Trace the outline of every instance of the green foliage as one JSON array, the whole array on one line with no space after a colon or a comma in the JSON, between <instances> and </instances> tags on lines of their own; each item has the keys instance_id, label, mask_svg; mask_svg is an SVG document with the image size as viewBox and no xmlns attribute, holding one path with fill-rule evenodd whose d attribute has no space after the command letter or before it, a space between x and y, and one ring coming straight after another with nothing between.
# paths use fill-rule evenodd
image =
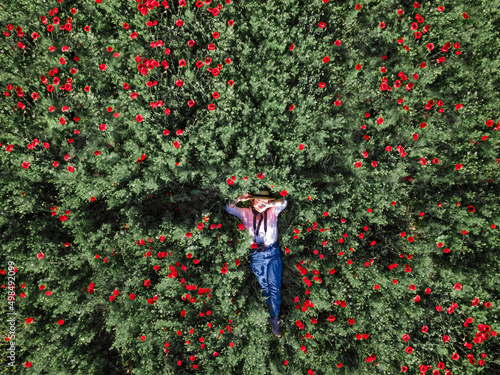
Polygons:
<instances>
[{"instance_id":1,"label":"green foliage","mask_svg":"<svg viewBox=\"0 0 500 375\"><path fill-rule=\"evenodd\" d=\"M241 374L330 374L399 373L404 365L415 374L424 365L435 371L440 361L454 374L492 374L500 371L499 340L490 333L498 329L499 236L498 167L499 16L497 3L466 1L401 5L394 1L363 1L358 11L355 1L299 2L221 2L220 14L211 14L218 4L152 4L144 17L137 2L83 1L21 1L0 7L0 23L5 30L0 43L0 85L4 93L0 102L0 203L2 292L1 313L16 312L16 368L8 366L7 350L2 350L2 367L7 373L70 374L236 373ZM250 238L223 206L243 193L268 189L275 197L285 196L289 204L279 217L279 241L283 254L282 300L281 313L283 336L278 340L270 332L264 298L248 263ZM9 261L15 263L15 302L9 304ZM481 328L488 330L487 339L479 340ZM71 16L72 31L62 29ZM139 69L153 60L157 61L143 72ZM71 79L71 89L60 90ZM7 337L7 323L0 330Z\"/></svg>"}]
</instances>

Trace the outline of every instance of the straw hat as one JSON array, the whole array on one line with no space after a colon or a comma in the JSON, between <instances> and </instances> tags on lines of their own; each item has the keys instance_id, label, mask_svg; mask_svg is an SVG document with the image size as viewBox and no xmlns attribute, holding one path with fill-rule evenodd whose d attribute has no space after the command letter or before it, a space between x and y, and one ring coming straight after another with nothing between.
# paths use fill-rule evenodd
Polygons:
<instances>
[{"instance_id":1,"label":"straw hat","mask_svg":"<svg viewBox=\"0 0 500 375\"><path fill-rule=\"evenodd\" d=\"M252 199L256 199L272 201L277 199L269 195L269 191L265 191L265 190L263 191L259 191L258 193L254 194L249 198Z\"/></svg>"}]
</instances>

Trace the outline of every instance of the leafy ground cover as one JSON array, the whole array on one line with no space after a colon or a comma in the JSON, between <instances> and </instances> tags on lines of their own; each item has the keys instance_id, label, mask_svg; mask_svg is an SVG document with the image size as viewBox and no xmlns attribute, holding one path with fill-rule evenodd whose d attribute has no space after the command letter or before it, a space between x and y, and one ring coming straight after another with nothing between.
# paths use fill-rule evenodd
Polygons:
<instances>
[{"instance_id":1,"label":"leafy ground cover","mask_svg":"<svg viewBox=\"0 0 500 375\"><path fill-rule=\"evenodd\" d=\"M240 374L491 374L500 373L499 318L499 134L499 3L483 1L284 1L262 2L61 0L21 1L0 5L0 83L3 93L0 100L0 239L2 368L8 373L67 374L235 373ZM283 252L282 308L283 335L279 340L271 334L260 289L248 263L251 241L240 222L223 208L239 195L268 189L275 197L286 197L289 206L279 215L279 243Z\"/></svg>"}]
</instances>

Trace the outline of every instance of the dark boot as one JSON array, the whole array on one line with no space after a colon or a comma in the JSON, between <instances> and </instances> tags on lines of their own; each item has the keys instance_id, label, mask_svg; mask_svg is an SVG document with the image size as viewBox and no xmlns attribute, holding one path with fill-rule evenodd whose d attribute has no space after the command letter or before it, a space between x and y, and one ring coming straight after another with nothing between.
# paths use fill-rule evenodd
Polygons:
<instances>
[{"instance_id":1,"label":"dark boot","mask_svg":"<svg viewBox=\"0 0 500 375\"><path fill-rule=\"evenodd\" d=\"M279 338L281 335L279 328L279 322L278 317L275 318L269 317L268 320L271 326L272 331L275 336Z\"/></svg>"}]
</instances>

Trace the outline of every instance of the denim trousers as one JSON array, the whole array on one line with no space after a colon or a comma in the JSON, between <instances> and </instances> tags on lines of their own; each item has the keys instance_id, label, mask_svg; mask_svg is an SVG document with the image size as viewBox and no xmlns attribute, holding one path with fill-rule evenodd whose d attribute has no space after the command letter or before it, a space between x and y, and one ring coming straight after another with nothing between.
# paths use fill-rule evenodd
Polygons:
<instances>
[{"instance_id":1,"label":"denim trousers","mask_svg":"<svg viewBox=\"0 0 500 375\"><path fill-rule=\"evenodd\" d=\"M281 286L282 268L282 263L281 250L276 241L275 243L266 247L266 251L260 252L252 251L250 257L250 266L256 277L263 291L263 296L266 297L266 302L270 309L270 315L274 318L278 318L280 309L281 294L280 290Z\"/></svg>"}]
</instances>

